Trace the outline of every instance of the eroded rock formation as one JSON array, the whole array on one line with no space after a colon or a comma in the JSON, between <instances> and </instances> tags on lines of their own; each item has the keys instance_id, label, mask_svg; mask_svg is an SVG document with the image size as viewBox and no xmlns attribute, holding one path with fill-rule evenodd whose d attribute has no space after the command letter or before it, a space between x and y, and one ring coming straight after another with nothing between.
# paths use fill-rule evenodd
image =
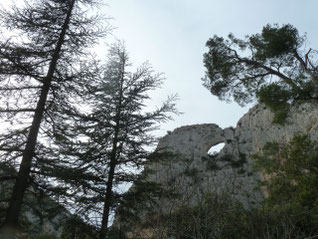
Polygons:
<instances>
[{"instance_id":1,"label":"eroded rock formation","mask_svg":"<svg viewBox=\"0 0 318 239\"><path fill-rule=\"evenodd\" d=\"M317 139L318 125L318 102L310 102L308 103L294 105L290 110L289 115L284 125L273 124L273 113L266 107L260 104L255 106L238 121L236 128L227 128L223 129L215 124L200 124L180 127L169 133L160 140L157 149L159 151L168 151L174 153L168 159L163 162L158 162L154 163L149 166L153 173L149 175L147 180L160 183L166 187L173 190L181 195L177 200L173 198L165 200L159 202L160 208L155 209L163 213L169 213L175 210L181 204L187 204L194 205L205 195L209 193L230 195L234 199L239 201L247 208L257 206L266 196L266 192L256 191L255 188L259 179L263 177L262 173L257 173L252 170L252 162L251 155L260 151L267 142L276 141L282 143L286 143L296 134L309 134L313 139ZM209 156L208 151L210 147L222 142L226 145L219 153Z\"/></svg>"}]
</instances>

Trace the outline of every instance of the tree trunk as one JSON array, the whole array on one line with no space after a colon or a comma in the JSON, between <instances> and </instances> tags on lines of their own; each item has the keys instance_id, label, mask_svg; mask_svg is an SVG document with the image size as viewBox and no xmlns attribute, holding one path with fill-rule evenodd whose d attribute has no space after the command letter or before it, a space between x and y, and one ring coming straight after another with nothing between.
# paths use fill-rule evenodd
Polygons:
<instances>
[{"instance_id":1,"label":"tree trunk","mask_svg":"<svg viewBox=\"0 0 318 239\"><path fill-rule=\"evenodd\" d=\"M108 223L110 210L112 203L112 189L115 171L116 163L116 154L117 149L115 149L112 153L109 172L107 184L106 189L106 193L104 201L104 206L103 210L102 223L100 232L99 237L99 239L105 239L107 235ZM117 141L116 144L115 148L116 148L117 144Z\"/></svg>"},{"instance_id":2,"label":"tree trunk","mask_svg":"<svg viewBox=\"0 0 318 239\"><path fill-rule=\"evenodd\" d=\"M318 97L318 77L316 72L314 72L310 69L309 68L313 64L311 64L309 59L307 63L308 56L311 50L312 49L310 49L305 56L305 60L298 54L297 50L294 50L294 55L299 62L303 69L310 77L313 84L313 91L311 97L315 98L316 100ZM310 66L308 67L308 64Z\"/></svg>"},{"instance_id":3,"label":"tree trunk","mask_svg":"<svg viewBox=\"0 0 318 239\"><path fill-rule=\"evenodd\" d=\"M56 68L60 53L70 21L72 11L76 0L72 0L64 22L62 30L55 50L50 64L48 72L43 85L41 91L40 97L38 101L30 130L28 136L26 146L24 151L17 178L13 190L6 217L5 226L14 228L18 228L18 222L22 203L25 191L28 185L28 183L32 161L35 152L35 148L40 127L41 121L43 117L48 94L51 86L51 82Z\"/></svg>"},{"instance_id":4,"label":"tree trunk","mask_svg":"<svg viewBox=\"0 0 318 239\"><path fill-rule=\"evenodd\" d=\"M101 229L99 235L99 239L105 239L107 236L108 224L110 209L112 205L113 197L112 189L115 171L117 164L118 139L120 128L120 124L122 107L123 89L124 75L124 71L125 61L123 61L122 64L119 91L119 97L118 104L116 108L116 122L114 130L114 136L111 153L109 170L108 179L106 187L106 193L104 201L104 205L102 218L102 222Z\"/></svg>"}]
</instances>

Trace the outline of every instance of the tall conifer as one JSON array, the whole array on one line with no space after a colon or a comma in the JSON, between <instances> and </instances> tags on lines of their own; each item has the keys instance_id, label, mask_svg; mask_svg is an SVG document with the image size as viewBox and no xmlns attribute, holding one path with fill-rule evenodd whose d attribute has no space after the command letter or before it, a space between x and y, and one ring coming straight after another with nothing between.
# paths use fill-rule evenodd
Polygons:
<instances>
[{"instance_id":1,"label":"tall conifer","mask_svg":"<svg viewBox=\"0 0 318 239\"><path fill-rule=\"evenodd\" d=\"M87 67L87 60L83 59L88 56L87 48L97 43L97 39L105 34L105 29L101 24L101 18L89 14L88 8L96 4L95 0L35 0L33 1L25 1L21 8L15 6L10 10L2 10L0 16L3 28L11 32L10 37L2 37L0 44L0 58L1 106L0 111L2 123L7 126L7 130L3 130L0 136L1 140L0 146L1 160L11 167L16 168L18 173L11 175L15 180L8 207L5 225L14 228L18 226L20 212L26 190L31 182L36 182L36 174L40 182L44 186L43 179L47 180L50 175L44 170L48 167L54 167L54 162L50 160L50 155L46 155L48 143L55 133L56 115L62 115L75 109L75 100L80 96L83 80L94 77L94 72Z\"/></svg>"}]
</instances>

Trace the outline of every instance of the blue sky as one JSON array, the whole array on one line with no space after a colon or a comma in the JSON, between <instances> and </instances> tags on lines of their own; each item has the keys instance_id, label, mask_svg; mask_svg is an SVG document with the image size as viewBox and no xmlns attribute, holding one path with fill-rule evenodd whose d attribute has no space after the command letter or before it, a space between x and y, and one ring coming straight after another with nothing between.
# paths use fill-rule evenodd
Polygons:
<instances>
[{"instance_id":1,"label":"blue sky","mask_svg":"<svg viewBox=\"0 0 318 239\"><path fill-rule=\"evenodd\" d=\"M154 104L159 104L168 94L178 93L180 98L178 107L184 114L175 118L175 122L170 122L162 127L162 134L179 126L200 123L216 123L222 127L235 126L239 118L247 111L250 106L243 108L234 103L227 103L219 101L216 97L211 95L208 90L203 87L200 79L204 76L204 69L201 56L206 52L205 43L212 35L226 36L231 32L239 37L260 32L263 26L268 23L291 24L298 28L301 34L307 32L310 47L317 49L318 29L316 25L317 18L318 1L314 0L301 1L293 0L269 0L265 1L257 0L109 0L105 13L113 17L112 23L116 28L113 33L118 38L125 40L132 61L136 66L147 60L153 65L156 71L165 73L166 79L164 88L151 94L154 99Z\"/></svg>"}]
</instances>

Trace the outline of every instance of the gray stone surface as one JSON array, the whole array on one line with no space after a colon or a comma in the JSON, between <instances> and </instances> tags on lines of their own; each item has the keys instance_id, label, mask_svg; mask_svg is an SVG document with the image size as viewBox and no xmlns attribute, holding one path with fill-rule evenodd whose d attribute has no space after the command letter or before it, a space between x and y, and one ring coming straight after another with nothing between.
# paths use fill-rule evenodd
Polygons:
<instances>
[{"instance_id":1,"label":"gray stone surface","mask_svg":"<svg viewBox=\"0 0 318 239\"><path fill-rule=\"evenodd\" d=\"M273 141L284 143L288 142L295 134L309 134L312 138L317 139L318 125L318 104L314 102L296 105L291 108L285 125L273 124L273 113L263 105L259 104L250 109L238 122L236 128L227 128L223 129L215 124L200 124L180 127L171 132L160 140L157 149L158 151L165 150L176 154L171 156L162 163L154 163L149 166L154 172L147 180L163 183L167 188L172 188L181 194L182 198L179 202L183 204L188 203L192 204L198 201L204 194L209 193L227 194L242 202L245 207L251 207L256 206L264 197L264 192L262 193L254 190L258 179L263 176L252 171L252 166L251 155L258 152L262 149L266 142ZM207 153L210 147L222 142L226 145L217 155L208 155ZM179 203L171 202L171 207L175 207ZM166 209L169 202L162 202Z\"/></svg>"}]
</instances>

